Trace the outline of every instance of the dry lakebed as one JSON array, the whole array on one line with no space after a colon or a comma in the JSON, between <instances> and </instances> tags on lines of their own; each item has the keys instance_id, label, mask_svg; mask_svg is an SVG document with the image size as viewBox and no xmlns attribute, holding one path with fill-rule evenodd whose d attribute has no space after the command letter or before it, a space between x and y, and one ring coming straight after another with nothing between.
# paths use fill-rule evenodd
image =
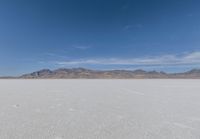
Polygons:
<instances>
[{"instance_id":1,"label":"dry lakebed","mask_svg":"<svg viewBox=\"0 0 200 139\"><path fill-rule=\"evenodd\" d=\"M2 79L0 82L0 138L3 139L200 139L200 80L166 79L150 79L128 80L90 79L58 80L10 80Z\"/></svg>"}]
</instances>

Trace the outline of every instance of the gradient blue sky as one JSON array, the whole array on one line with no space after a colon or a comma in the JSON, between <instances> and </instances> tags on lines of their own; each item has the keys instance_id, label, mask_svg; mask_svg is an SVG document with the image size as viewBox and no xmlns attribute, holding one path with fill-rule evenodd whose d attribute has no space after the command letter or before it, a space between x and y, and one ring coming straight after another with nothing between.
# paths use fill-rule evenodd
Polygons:
<instances>
[{"instance_id":1,"label":"gradient blue sky","mask_svg":"<svg viewBox=\"0 0 200 139\"><path fill-rule=\"evenodd\" d=\"M96 69L135 69L142 68L146 70L162 70L168 72L178 72L200 67L200 0L0 0L0 75L18 75L40 69L47 68L53 69L63 67L69 68L74 67L82 67Z\"/></svg>"}]
</instances>

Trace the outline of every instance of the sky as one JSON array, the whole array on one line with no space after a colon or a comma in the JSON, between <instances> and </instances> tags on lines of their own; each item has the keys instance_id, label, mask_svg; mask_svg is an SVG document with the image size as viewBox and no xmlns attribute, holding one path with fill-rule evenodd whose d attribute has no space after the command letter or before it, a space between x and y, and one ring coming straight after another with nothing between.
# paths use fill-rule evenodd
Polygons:
<instances>
[{"instance_id":1,"label":"sky","mask_svg":"<svg viewBox=\"0 0 200 139\"><path fill-rule=\"evenodd\" d=\"M133 70L137 69L154 70L169 72L181 72L189 70L193 68L200 68L200 0L0 0L0 76L19 75L42 69L71 68L81 67L86 68L103 70L112 69L122 69Z\"/></svg>"}]
</instances>

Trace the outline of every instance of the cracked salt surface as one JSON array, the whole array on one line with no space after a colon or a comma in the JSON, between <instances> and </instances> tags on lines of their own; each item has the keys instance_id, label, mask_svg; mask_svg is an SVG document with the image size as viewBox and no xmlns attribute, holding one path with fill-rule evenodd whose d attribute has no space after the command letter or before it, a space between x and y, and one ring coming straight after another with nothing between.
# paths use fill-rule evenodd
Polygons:
<instances>
[{"instance_id":1,"label":"cracked salt surface","mask_svg":"<svg viewBox=\"0 0 200 139\"><path fill-rule=\"evenodd\" d=\"M174 139L200 139L200 93L200 80L0 80L0 138L5 139L92 139Z\"/></svg>"}]
</instances>

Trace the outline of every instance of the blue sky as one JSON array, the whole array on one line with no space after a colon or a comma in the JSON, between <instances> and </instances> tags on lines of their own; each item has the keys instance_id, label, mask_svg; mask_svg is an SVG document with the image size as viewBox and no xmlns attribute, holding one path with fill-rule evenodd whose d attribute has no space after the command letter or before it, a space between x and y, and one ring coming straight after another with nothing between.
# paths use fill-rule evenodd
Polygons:
<instances>
[{"instance_id":1,"label":"blue sky","mask_svg":"<svg viewBox=\"0 0 200 139\"><path fill-rule=\"evenodd\" d=\"M196 0L0 0L0 75L18 75L45 68L55 69L60 68L82 67L94 69L136 69L141 68L147 70L160 70L168 72L176 72L188 70L192 68L200 68L200 1Z\"/></svg>"}]
</instances>

